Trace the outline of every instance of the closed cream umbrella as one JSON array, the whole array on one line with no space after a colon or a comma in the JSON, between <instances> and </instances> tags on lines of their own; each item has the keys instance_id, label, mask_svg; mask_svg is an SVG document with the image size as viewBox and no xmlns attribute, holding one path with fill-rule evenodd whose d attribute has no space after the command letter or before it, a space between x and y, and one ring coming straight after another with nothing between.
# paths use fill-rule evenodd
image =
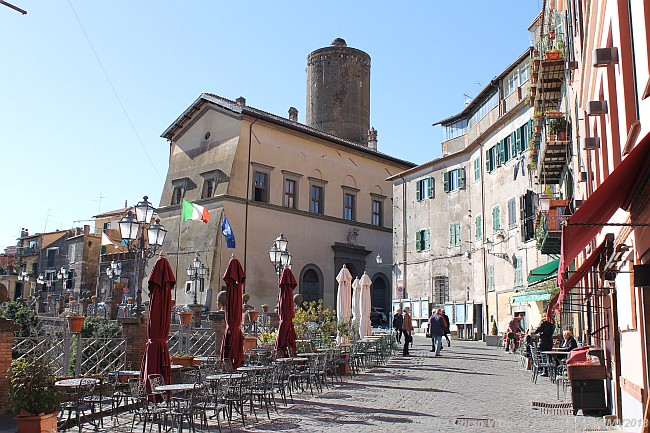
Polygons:
<instances>
[{"instance_id":1,"label":"closed cream umbrella","mask_svg":"<svg viewBox=\"0 0 650 433\"><path fill-rule=\"evenodd\" d=\"M354 281L352 283L352 312L353 316L352 323L355 329L359 329L362 315L361 302L360 304L361 292L361 284L359 278L355 277Z\"/></svg>"},{"instance_id":2,"label":"closed cream umbrella","mask_svg":"<svg viewBox=\"0 0 650 433\"><path fill-rule=\"evenodd\" d=\"M360 284L361 288L360 293L360 308L361 316L359 326L359 333L362 338L372 334L371 315L371 297L370 288L372 281L365 270L364 273L360 280Z\"/></svg>"},{"instance_id":3,"label":"closed cream umbrella","mask_svg":"<svg viewBox=\"0 0 650 433\"><path fill-rule=\"evenodd\" d=\"M346 323L350 320L351 302L351 289L352 277L349 271L344 264L336 279L339 284L337 294L337 323ZM349 341L348 337L339 335L337 337L337 343L342 344L348 344Z\"/></svg>"}]
</instances>

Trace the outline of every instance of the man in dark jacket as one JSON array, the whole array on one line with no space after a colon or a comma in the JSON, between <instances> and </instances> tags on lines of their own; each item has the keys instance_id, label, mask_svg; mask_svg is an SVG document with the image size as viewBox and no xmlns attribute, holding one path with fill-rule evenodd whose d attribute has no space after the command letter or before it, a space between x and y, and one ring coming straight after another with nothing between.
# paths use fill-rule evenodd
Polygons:
<instances>
[{"instance_id":1,"label":"man in dark jacket","mask_svg":"<svg viewBox=\"0 0 650 433\"><path fill-rule=\"evenodd\" d=\"M450 331L450 322L449 318L444 311L445 310L441 310L442 312L442 317L444 318L446 326L445 325L444 336L446 338L448 345L449 348L450 346L450 337L449 339Z\"/></svg>"},{"instance_id":2,"label":"man in dark jacket","mask_svg":"<svg viewBox=\"0 0 650 433\"><path fill-rule=\"evenodd\" d=\"M445 332L446 323L444 318L440 313L439 315L439 310L434 310L429 320L428 327L429 325L429 330L432 340L432 352L436 351L435 352L435 356L440 356L440 352L442 348L442 338Z\"/></svg>"},{"instance_id":3,"label":"man in dark jacket","mask_svg":"<svg viewBox=\"0 0 650 433\"><path fill-rule=\"evenodd\" d=\"M402 330L403 324L403 318L402 313L400 308L399 307L396 311L395 315L393 317L392 325L395 330L396 334L396 340L398 344L401 343Z\"/></svg>"},{"instance_id":4,"label":"man in dark jacket","mask_svg":"<svg viewBox=\"0 0 650 433\"><path fill-rule=\"evenodd\" d=\"M538 351L542 352L551 350L553 346L553 336L555 328L555 324L550 321L546 314L544 314L540 323L536 329L531 332L539 336ZM540 376L548 376L548 371L544 368Z\"/></svg>"}]
</instances>

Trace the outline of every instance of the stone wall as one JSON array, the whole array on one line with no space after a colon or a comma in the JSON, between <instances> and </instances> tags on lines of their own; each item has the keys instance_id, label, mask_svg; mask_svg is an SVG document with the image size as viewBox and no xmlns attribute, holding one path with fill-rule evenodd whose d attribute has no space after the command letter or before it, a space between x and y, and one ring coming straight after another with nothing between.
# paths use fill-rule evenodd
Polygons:
<instances>
[{"instance_id":1,"label":"stone wall","mask_svg":"<svg viewBox=\"0 0 650 433\"><path fill-rule=\"evenodd\" d=\"M216 312L210 312L211 328L215 335L214 340L214 352L213 352L215 356L220 356L221 344L225 331L225 311L218 311Z\"/></svg>"},{"instance_id":2,"label":"stone wall","mask_svg":"<svg viewBox=\"0 0 650 433\"><path fill-rule=\"evenodd\" d=\"M120 319L122 324L122 337L127 341L126 356L126 369L132 370L136 370L140 369L143 356L145 352L145 348L148 337L148 333L147 328L148 324L146 316L139 318L126 318Z\"/></svg>"}]
</instances>

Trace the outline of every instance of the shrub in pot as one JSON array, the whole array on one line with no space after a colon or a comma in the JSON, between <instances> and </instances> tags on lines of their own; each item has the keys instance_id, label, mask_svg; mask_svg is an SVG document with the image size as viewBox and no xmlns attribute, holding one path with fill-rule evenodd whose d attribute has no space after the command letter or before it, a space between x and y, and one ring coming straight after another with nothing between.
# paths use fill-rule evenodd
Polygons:
<instances>
[{"instance_id":1,"label":"shrub in pot","mask_svg":"<svg viewBox=\"0 0 650 433\"><path fill-rule=\"evenodd\" d=\"M16 416L16 422L19 433L29 433L34 432L39 433L43 431L56 432L58 409L61 395L55 385L56 377L49 364L46 360L29 357L23 357L12 362L9 389L9 401Z\"/></svg>"}]
</instances>

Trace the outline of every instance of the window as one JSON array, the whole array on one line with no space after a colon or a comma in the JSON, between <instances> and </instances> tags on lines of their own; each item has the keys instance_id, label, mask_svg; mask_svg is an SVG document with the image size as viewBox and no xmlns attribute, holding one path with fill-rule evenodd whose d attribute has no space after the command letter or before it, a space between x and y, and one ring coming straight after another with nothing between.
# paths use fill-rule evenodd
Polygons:
<instances>
[{"instance_id":1,"label":"window","mask_svg":"<svg viewBox=\"0 0 650 433\"><path fill-rule=\"evenodd\" d=\"M488 265L487 268L486 278L487 288L488 291L495 291L494 267L493 265Z\"/></svg>"},{"instance_id":2,"label":"window","mask_svg":"<svg viewBox=\"0 0 650 433\"><path fill-rule=\"evenodd\" d=\"M311 185L310 204L310 212L314 214L323 215L323 187L316 185Z\"/></svg>"},{"instance_id":3,"label":"window","mask_svg":"<svg viewBox=\"0 0 650 433\"><path fill-rule=\"evenodd\" d=\"M497 91L493 91L495 92L487 99L474 111L469 120L468 124L468 128L473 128L475 124L476 124L493 109L498 106L499 99L499 95Z\"/></svg>"},{"instance_id":4,"label":"window","mask_svg":"<svg viewBox=\"0 0 650 433\"><path fill-rule=\"evenodd\" d=\"M444 191L449 192L460 189L464 188L464 178L465 176L464 167L459 167L459 168L443 173L444 185Z\"/></svg>"},{"instance_id":5,"label":"window","mask_svg":"<svg viewBox=\"0 0 650 433\"><path fill-rule=\"evenodd\" d=\"M460 246L461 244L461 227L460 223L450 223L449 226L450 230L449 245L451 247L456 246Z\"/></svg>"},{"instance_id":6,"label":"window","mask_svg":"<svg viewBox=\"0 0 650 433\"><path fill-rule=\"evenodd\" d=\"M297 180L285 178L284 185L284 206L290 208L297 209Z\"/></svg>"},{"instance_id":7,"label":"window","mask_svg":"<svg viewBox=\"0 0 650 433\"><path fill-rule=\"evenodd\" d=\"M520 197L521 232L521 238L522 242L529 241L535 239L535 228L534 223L537 210L538 196L532 191L527 191L527 193Z\"/></svg>"},{"instance_id":8,"label":"window","mask_svg":"<svg viewBox=\"0 0 650 433\"><path fill-rule=\"evenodd\" d=\"M433 180L432 176L427 178L421 179L416 182L416 198L418 202L427 198L433 198L434 194L433 185Z\"/></svg>"},{"instance_id":9,"label":"window","mask_svg":"<svg viewBox=\"0 0 650 433\"><path fill-rule=\"evenodd\" d=\"M487 150L486 153L486 168L487 172L491 172L496 168L497 150L497 146L495 145Z\"/></svg>"},{"instance_id":10,"label":"window","mask_svg":"<svg viewBox=\"0 0 650 433\"><path fill-rule=\"evenodd\" d=\"M479 181L481 176L480 159L481 158L476 158L473 163L474 169L474 179L475 181Z\"/></svg>"},{"instance_id":11,"label":"window","mask_svg":"<svg viewBox=\"0 0 650 433\"><path fill-rule=\"evenodd\" d=\"M371 224L375 226L383 226L383 201L378 199L372 199L372 211Z\"/></svg>"},{"instance_id":12,"label":"window","mask_svg":"<svg viewBox=\"0 0 650 433\"><path fill-rule=\"evenodd\" d=\"M517 256L515 257L514 266L514 285L517 286L522 286L524 285L523 278L523 266L522 268L523 263L521 257Z\"/></svg>"},{"instance_id":13,"label":"window","mask_svg":"<svg viewBox=\"0 0 650 433\"><path fill-rule=\"evenodd\" d=\"M507 96L514 92L519 86L519 70L517 70L509 76L506 81L506 96Z\"/></svg>"},{"instance_id":14,"label":"window","mask_svg":"<svg viewBox=\"0 0 650 433\"><path fill-rule=\"evenodd\" d=\"M106 254L107 250L107 247L104 245L100 247L100 255L102 255ZM107 233L107 231L110 227L110 223L104 223L103 226L103 233Z\"/></svg>"},{"instance_id":15,"label":"window","mask_svg":"<svg viewBox=\"0 0 650 433\"><path fill-rule=\"evenodd\" d=\"M58 252L58 247L54 247L52 248L48 248L47 253L47 267L52 269L55 265L55 259Z\"/></svg>"},{"instance_id":16,"label":"window","mask_svg":"<svg viewBox=\"0 0 650 433\"><path fill-rule=\"evenodd\" d=\"M516 216L517 211L516 202L515 198L513 198L508 201L508 227L511 229L516 227L517 225L517 214Z\"/></svg>"},{"instance_id":17,"label":"window","mask_svg":"<svg viewBox=\"0 0 650 433\"><path fill-rule=\"evenodd\" d=\"M447 303L449 299L449 278L446 276L434 276L434 298L433 303L440 305Z\"/></svg>"},{"instance_id":18,"label":"window","mask_svg":"<svg viewBox=\"0 0 650 433\"><path fill-rule=\"evenodd\" d=\"M443 130L443 142L465 134L467 129L467 123L468 125L467 119L462 119L454 123L446 125L443 125L442 132Z\"/></svg>"},{"instance_id":19,"label":"window","mask_svg":"<svg viewBox=\"0 0 650 433\"><path fill-rule=\"evenodd\" d=\"M171 205L175 205L180 204L184 197L185 191L185 186L183 185L174 185L173 188L171 201Z\"/></svg>"},{"instance_id":20,"label":"window","mask_svg":"<svg viewBox=\"0 0 650 433\"><path fill-rule=\"evenodd\" d=\"M69 249L69 262L70 264L74 264L75 262L76 252L76 248L77 244L75 243L71 243Z\"/></svg>"},{"instance_id":21,"label":"window","mask_svg":"<svg viewBox=\"0 0 650 433\"><path fill-rule=\"evenodd\" d=\"M416 231L416 251L420 252L423 251L429 250L430 246L430 232L429 228L424 230Z\"/></svg>"},{"instance_id":22,"label":"window","mask_svg":"<svg viewBox=\"0 0 650 433\"><path fill-rule=\"evenodd\" d=\"M477 215L475 221L475 236L476 240L478 240L482 239L482 215Z\"/></svg>"},{"instance_id":23,"label":"window","mask_svg":"<svg viewBox=\"0 0 650 433\"><path fill-rule=\"evenodd\" d=\"M303 275L301 283L299 287L301 295L302 294L304 302L318 301L321 297L320 292L320 285L321 285L319 276L316 270L312 269L307 269Z\"/></svg>"},{"instance_id":24,"label":"window","mask_svg":"<svg viewBox=\"0 0 650 433\"><path fill-rule=\"evenodd\" d=\"M501 228L500 215L500 206L497 205L492 208L493 226L493 231L494 233L498 232Z\"/></svg>"},{"instance_id":25,"label":"window","mask_svg":"<svg viewBox=\"0 0 650 433\"><path fill-rule=\"evenodd\" d=\"M344 192L344 211L343 216L345 220L356 221L355 208L355 203L356 195L352 193L348 192Z\"/></svg>"},{"instance_id":26,"label":"window","mask_svg":"<svg viewBox=\"0 0 650 433\"><path fill-rule=\"evenodd\" d=\"M212 197L216 189L217 185L217 181L216 177L210 177L212 178L208 178L204 179L203 184L202 192L201 194L201 198L208 198Z\"/></svg>"},{"instance_id":27,"label":"window","mask_svg":"<svg viewBox=\"0 0 650 433\"><path fill-rule=\"evenodd\" d=\"M269 189L268 181L269 177L268 173L263 172L259 171L255 171L254 174L253 197L253 201L265 203L268 203L268 187Z\"/></svg>"}]
</instances>

